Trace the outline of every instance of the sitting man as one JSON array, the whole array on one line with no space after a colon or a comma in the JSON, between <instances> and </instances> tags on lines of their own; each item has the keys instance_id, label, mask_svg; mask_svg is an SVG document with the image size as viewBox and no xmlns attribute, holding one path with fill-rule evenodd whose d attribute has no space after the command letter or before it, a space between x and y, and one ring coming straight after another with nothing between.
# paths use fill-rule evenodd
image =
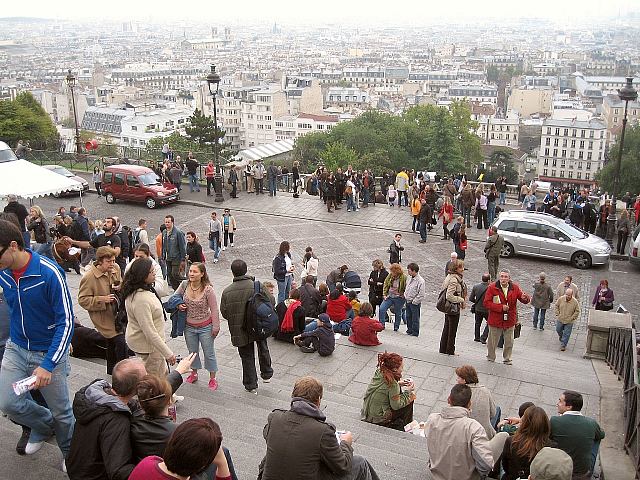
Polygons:
<instances>
[{"instance_id":1,"label":"sitting man","mask_svg":"<svg viewBox=\"0 0 640 480\"><path fill-rule=\"evenodd\" d=\"M573 459L573 480L591 479L601 440L605 437L605 433L595 420L582 415L583 398L580 393L573 391L566 391L561 394L557 404L557 411L561 415L550 417L551 431L551 440L555 441L558 447L566 452Z\"/></svg>"},{"instance_id":2,"label":"sitting man","mask_svg":"<svg viewBox=\"0 0 640 480\"><path fill-rule=\"evenodd\" d=\"M111 386L106 380L96 380L76 393L73 404L73 411L76 417L76 423L66 464L70 480L127 480L135 466L130 436L131 422L133 416L142 414L139 404L133 400L137 392L137 385L147 374L143 363L137 357L119 361L113 369ZM169 374L167 378L174 392L182 383L182 375L188 372L196 354L191 354L180 362L174 371Z\"/></svg>"},{"instance_id":3,"label":"sitting man","mask_svg":"<svg viewBox=\"0 0 640 480\"><path fill-rule=\"evenodd\" d=\"M269 415L267 424L264 428L263 434L267 444L267 452L259 468L261 480L280 480L286 478L294 478L298 480L314 480L318 478L326 478L350 480L375 480L379 478L369 463L362 457L353 455L351 432L341 433L337 442L335 426L328 423L320 407L323 391L323 385L315 378L307 376L297 380L294 386L290 410L275 410Z\"/></svg>"},{"instance_id":4,"label":"sitting man","mask_svg":"<svg viewBox=\"0 0 640 480\"><path fill-rule=\"evenodd\" d=\"M470 417L472 391L467 384L456 384L452 389L448 398L449 407L445 407L441 413L432 413L429 417L425 426L425 431L429 456L429 468L434 480L478 480L489 474L500 457L508 434L504 432L498 433L489 441L484 428L480 423Z\"/></svg>"},{"instance_id":5,"label":"sitting man","mask_svg":"<svg viewBox=\"0 0 640 480\"><path fill-rule=\"evenodd\" d=\"M536 455L530 465L530 474L528 478L531 480L572 480L572 475L573 463L571 457L563 451L559 449L548 447L544 447Z\"/></svg>"}]
</instances>

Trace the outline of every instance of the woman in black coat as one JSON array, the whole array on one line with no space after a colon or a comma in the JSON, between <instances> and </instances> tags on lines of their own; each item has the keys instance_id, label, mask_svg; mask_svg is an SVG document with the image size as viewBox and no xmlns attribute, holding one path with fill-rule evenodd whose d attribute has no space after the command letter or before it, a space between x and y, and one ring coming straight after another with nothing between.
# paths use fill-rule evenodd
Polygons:
<instances>
[{"instance_id":1,"label":"woman in black coat","mask_svg":"<svg viewBox=\"0 0 640 480\"><path fill-rule=\"evenodd\" d=\"M375 314L375 308L381 304L383 300L383 290L384 282L389 273L386 270L382 261L378 259L375 259L372 264L373 269L369 276L368 285L369 283L369 303L373 306Z\"/></svg>"},{"instance_id":2,"label":"woman in black coat","mask_svg":"<svg viewBox=\"0 0 640 480\"><path fill-rule=\"evenodd\" d=\"M289 294L289 298L277 305L275 309L279 319L279 328L273 336L278 340L293 343L293 337L300 334L304 331L306 325L305 320L305 312L300 301L300 294L298 289L292 289ZM287 327L283 325L288 310L291 310L292 319L292 323Z\"/></svg>"},{"instance_id":3,"label":"woman in black coat","mask_svg":"<svg viewBox=\"0 0 640 480\"><path fill-rule=\"evenodd\" d=\"M296 161L293 164L292 171L293 193L293 197L295 198L299 198L300 179L299 170L299 163L300 162Z\"/></svg>"}]
</instances>

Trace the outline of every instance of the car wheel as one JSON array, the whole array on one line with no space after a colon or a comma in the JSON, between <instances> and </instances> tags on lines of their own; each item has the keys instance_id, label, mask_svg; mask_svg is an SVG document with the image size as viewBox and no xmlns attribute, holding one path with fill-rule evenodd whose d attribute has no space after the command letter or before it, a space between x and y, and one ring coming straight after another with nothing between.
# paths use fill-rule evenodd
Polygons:
<instances>
[{"instance_id":1,"label":"car wheel","mask_svg":"<svg viewBox=\"0 0 640 480\"><path fill-rule=\"evenodd\" d=\"M579 269L587 269L591 267L592 261L591 257L587 252L580 251L573 254L571 261L574 266Z\"/></svg>"},{"instance_id":2,"label":"car wheel","mask_svg":"<svg viewBox=\"0 0 640 480\"><path fill-rule=\"evenodd\" d=\"M500 256L503 257L508 258L514 256L514 250L513 246L509 243L508 242L504 242L502 248L500 252Z\"/></svg>"},{"instance_id":3,"label":"car wheel","mask_svg":"<svg viewBox=\"0 0 640 480\"><path fill-rule=\"evenodd\" d=\"M156 200L151 197L147 197L145 203L147 208L152 209L154 209L156 206L157 205Z\"/></svg>"},{"instance_id":4,"label":"car wheel","mask_svg":"<svg viewBox=\"0 0 640 480\"><path fill-rule=\"evenodd\" d=\"M111 192L110 192L105 195L106 202L110 204L114 204L116 201L116 199Z\"/></svg>"}]
</instances>

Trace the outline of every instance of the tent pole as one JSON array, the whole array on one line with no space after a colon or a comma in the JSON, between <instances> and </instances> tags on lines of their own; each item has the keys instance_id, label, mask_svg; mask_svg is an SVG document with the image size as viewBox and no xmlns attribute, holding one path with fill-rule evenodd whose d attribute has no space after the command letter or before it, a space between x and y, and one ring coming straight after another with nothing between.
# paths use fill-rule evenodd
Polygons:
<instances>
[{"instance_id":1,"label":"tent pole","mask_svg":"<svg viewBox=\"0 0 640 480\"><path fill-rule=\"evenodd\" d=\"M83 203L82 188L80 191L80 206L83 207Z\"/></svg>"}]
</instances>

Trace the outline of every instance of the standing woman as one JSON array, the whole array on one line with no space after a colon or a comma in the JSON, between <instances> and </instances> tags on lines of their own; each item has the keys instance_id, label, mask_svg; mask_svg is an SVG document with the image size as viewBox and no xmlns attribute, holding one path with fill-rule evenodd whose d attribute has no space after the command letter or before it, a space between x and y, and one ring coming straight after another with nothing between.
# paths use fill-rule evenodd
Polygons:
<instances>
[{"instance_id":1,"label":"standing woman","mask_svg":"<svg viewBox=\"0 0 640 480\"><path fill-rule=\"evenodd\" d=\"M237 228L236 220L235 220L234 216L230 214L230 208L225 208L222 219L221 223L223 228L224 242L222 250L225 251L229 242L231 247L234 247L234 234Z\"/></svg>"},{"instance_id":2,"label":"standing woman","mask_svg":"<svg viewBox=\"0 0 640 480\"><path fill-rule=\"evenodd\" d=\"M124 277L122 288L122 298L124 298L128 321L125 337L127 344L144 363L147 373L164 377L167 373L167 362L173 366L177 359L165 341L164 323L166 319L162 303L153 287L155 280L155 272L152 261L147 258L139 258L134 261Z\"/></svg>"},{"instance_id":3,"label":"standing woman","mask_svg":"<svg viewBox=\"0 0 640 480\"><path fill-rule=\"evenodd\" d=\"M458 249L459 247L458 259L463 260L465 259L468 246L465 223L463 223L460 228L458 235Z\"/></svg>"},{"instance_id":4,"label":"standing woman","mask_svg":"<svg viewBox=\"0 0 640 480\"><path fill-rule=\"evenodd\" d=\"M204 262L204 257L203 250L201 245L198 241L197 237L195 233L191 231L186 233L186 249L188 264L190 265L195 263Z\"/></svg>"},{"instance_id":5,"label":"standing woman","mask_svg":"<svg viewBox=\"0 0 640 480\"><path fill-rule=\"evenodd\" d=\"M495 184L491 184L489 195L487 197L487 222L488 226L491 226L495 217L496 203L498 196L497 190Z\"/></svg>"},{"instance_id":6,"label":"standing woman","mask_svg":"<svg viewBox=\"0 0 640 480\"><path fill-rule=\"evenodd\" d=\"M187 313L184 335L187 348L190 353L196 352L197 354L192 364L192 372L186 380L189 384L198 381L198 369L202 368L199 351L201 346L203 352L205 369L209 371L209 379L208 388L213 391L218 388L216 373L218 369L216 356L214 348L214 341L220 330L220 323L217 300L203 263L194 263L189 267L188 280L183 281L175 293L183 295L184 304L180 305L179 309Z\"/></svg>"},{"instance_id":7,"label":"standing woman","mask_svg":"<svg viewBox=\"0 0 640 480\"><path fill-rule=\"evenodd\" d=\"M451 303L453 307L457 306L457 312L452 312L445 315L445 320L441 337L439 352L440 354L455 355L455 342L461 310L465 308L465 302L467 295L467 288L463 280L464 265L464 261L460 260L456 260L450 262L448 274L442 285L442 290L446 289L446 300Z\"/></svg>"},{"instance_id":8,"label":"standing woman","mask_svg":"<svg viewBox=\"0 0 640 480\"><path fill-rule=\"evenodd\" d=\"M102 189L101 189L103 177L102 171L96 165L93 172L92 179L98 195L101 196L102 194Z\"/></svg>"},{"instance_id":9,"label":"standing woman","mask_svg":"<svg viewBox=\"0 0 640 480\"><path fill-rule=\"evenodd\" d=\"M36 253L43 255L53 260L52 245L52 241L50 236L48 224L41 208L35 205L30 208L30 214L27 218L27 230L33 232L35 241L36 242L35 249Z\"/></svg>"},{"instance_id":10,"label":"standing woman","mask_svg":"<svg viewBox=\"0 0 640 480\"><path fill-rule=\"evenodd\" d=\"M231 167L228 177L227 183L231 185L232 190L230 194L231 198L237 198L237 188L238 176L237 172L236 167Z\"/></svg>"},{"instance_id":11,"label":"standing woman","mask_svg":"<svg viewBox=\"0 0 640 480\"><path fill-rule=\"evenodd\" d=\"M290 250L290 243L284 240L280 245L278 254L273 258L272 267L274 278L277 282L278 286L278 295L277 302L278 304L285 301L289 296L292 284L294 268L291 257Z\"/></svg>"},{"instance_id":12,"label":"standing woman","mask_svg":"<svg viewBox=\"0 0 640 480\"><path fill-rule=\"evenodd\" d=\"M375 314L376 307L382 304L383 298L383 289L385 280L388 276L388 272L385 268L384 263L379 259L377 259L372 262L372 270L369 276L368 285L369 283L369 302L372 306Z\"/></svg>"},{"instance_id":13,"label":"standing woman","mask_svg":"<svg viewBox=\"0 0 640 480\"><path fill-rule=\"evenodd\" d=\"M301 183L300 181L299 168L299 162L294 160L292 170L293 192L293 198L299 198L299 191Z\"/></svg>"},{"instance_id":14,"label":"standing woman","mask_svg":"<svg viewBox=\"0 0 640 480\"><path fill-rule=\"evenodd\" d=\"M313 283L314 288L317 282L319 262L313 251L312 247L308 246L306 248L302 263L302 272L301 276L302 280L301 285L303 285L304 281L307 276L311 276L314 278Z\"/></svg>"},{"instance_id":15,"label":"standing woman","mask_svg":"<svg viewBox=\"0 0 640 480\"><path fill-rule=\"evenodd\" d=\"M613 307L614 297L614 293L608 286L608 280L604 279L600 281L600 283L596 290L595 294L592 301L592 304L596 310L610 311Z\"/></svg>"},{"instance_id":16,"label":"standing woman","mask_svg":"<svg viewBox=\"0 0 640 480\"><path fill-rule=\"evenodd\" d=\"M333 212L332 205L336 210L342 208L338 206L336 198L337 193L336 186L336 181L333 174L329 174L329 175L326 181L325 196L327 208L328 212Z\"/></svg>"},{"instance_id":17,"label":"standing woman","mask_svg":"<svg viewBox=\"0 0 640 480\"><path fill-rule=\"evenodd\" d=\"M448 226L453 218L453 206L450 197L445 195L443 199L444 202L439 212L438 217L442 218L444 235L443 239L446 240L449 238L449 233Z\"/></svg>"},{"instance_id":18,"label":"standing woman","mask_svg":"<svg viewBox=\"0 0 640 480\"><path fill-rule=\"evenodd\" d=\"M617 253L624 255L627 241L629 234L630 228L630 224L627 210L623 208L620 218L618 219L616 227L618 239L617 244Z\"/></svg>"},{"instance_id":19,"label":"standing woman","mask_svg":"<svg viewBox=\"0 0 640 480\"><path fill-rule=\"evenodd\" d=\"M535 195L529 187L527 190L527 194L524 198L522 203L522 207L527 210L530 211L536 211L536 203L537 199Z\"/></svg>"}]
</instances>

